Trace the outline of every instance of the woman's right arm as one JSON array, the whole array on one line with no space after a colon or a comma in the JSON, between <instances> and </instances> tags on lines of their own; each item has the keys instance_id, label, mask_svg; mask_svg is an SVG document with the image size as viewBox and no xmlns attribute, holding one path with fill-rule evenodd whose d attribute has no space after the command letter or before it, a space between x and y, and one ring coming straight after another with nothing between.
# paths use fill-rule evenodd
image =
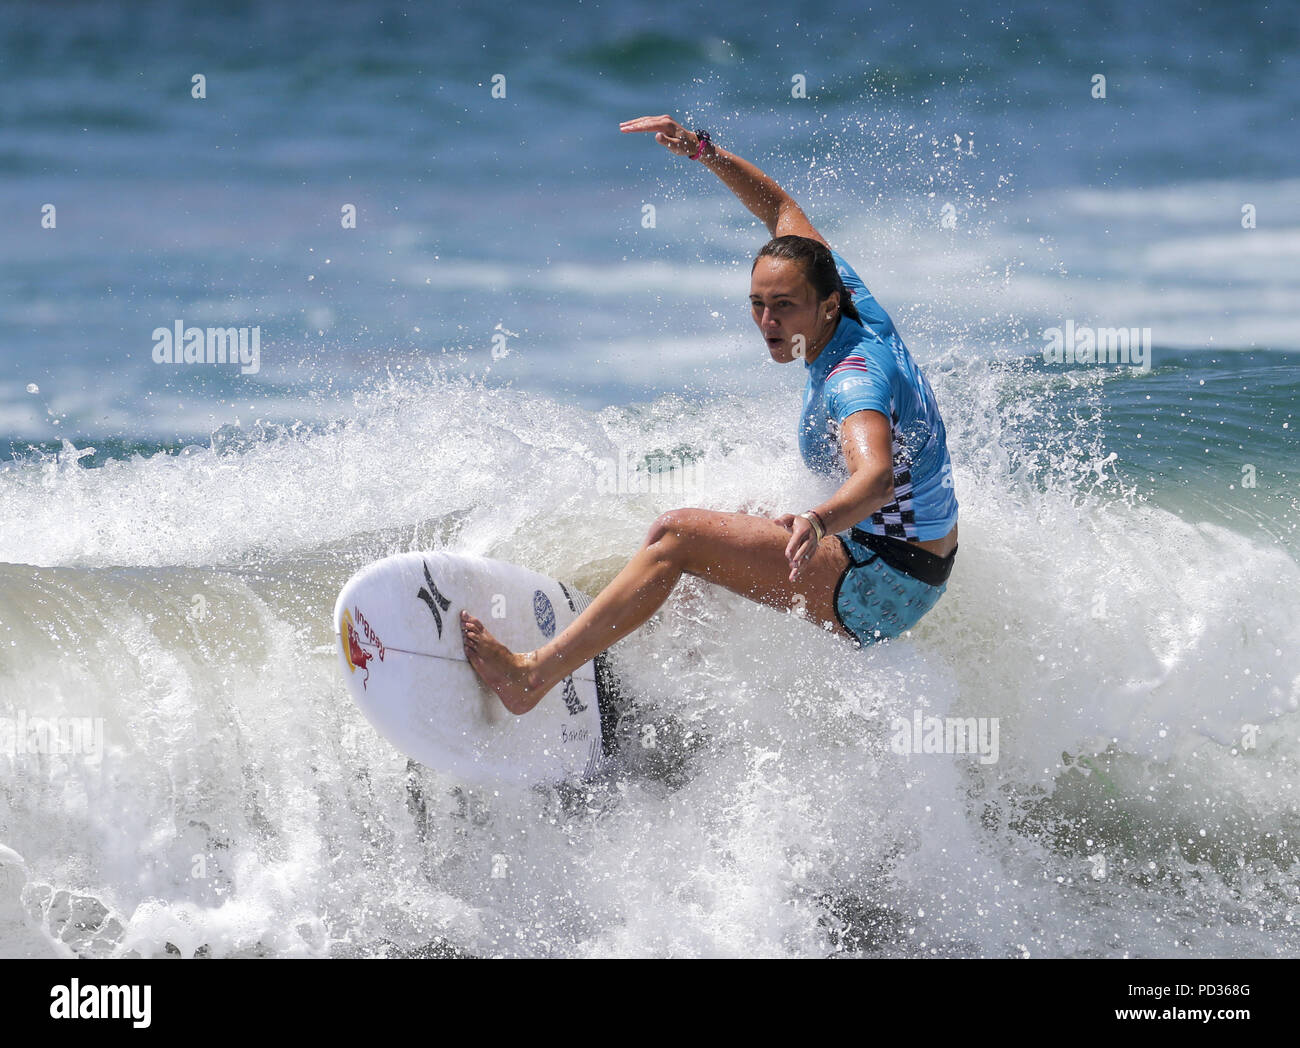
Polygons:
<instances>
[{"instance_id":1,"label":"woman's right arm","mask_svg":"<svg viewBox=\"0 0 1300 1048\"><path fill-rule=\"evenodd\" d=\"M710 143L699 158L767 228L771 236L796 235L807 237L829 246L812 225L798 204L772 178L748 161ZM622 132L655 132L656 140L672 152L689 157L697 151L699 140L694 133L682 127L667 115L655 117L644 117L621 123Z\"/></svg>"}]
</instances>

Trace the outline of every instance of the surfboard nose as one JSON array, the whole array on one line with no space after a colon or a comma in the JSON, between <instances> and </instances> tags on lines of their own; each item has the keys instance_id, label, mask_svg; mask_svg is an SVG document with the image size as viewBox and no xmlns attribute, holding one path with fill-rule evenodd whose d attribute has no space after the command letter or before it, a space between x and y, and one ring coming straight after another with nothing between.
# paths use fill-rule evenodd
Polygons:
<instances>
[{"instance_id":1,"label":"surfboard nose","mask_svg":"<svg viewBox=\"0 0 1300 1048\"><path fill-rule=\"evenodd\" d=\"M484 686L466 656L462 629L451 628L467 614L479 618L498 640L514 651L533 650L565 628L589 602L588 597L549 577L502 561L445 551L396 554L360 569L341 590L335 612L345 682L358 707L377 730L400 751L424 765L479 785L550 783L595 775L605 756L595 665L590 661L546 695L531 711L519 717L509 713L495 693Z\"/></svg>"}]
</instances>

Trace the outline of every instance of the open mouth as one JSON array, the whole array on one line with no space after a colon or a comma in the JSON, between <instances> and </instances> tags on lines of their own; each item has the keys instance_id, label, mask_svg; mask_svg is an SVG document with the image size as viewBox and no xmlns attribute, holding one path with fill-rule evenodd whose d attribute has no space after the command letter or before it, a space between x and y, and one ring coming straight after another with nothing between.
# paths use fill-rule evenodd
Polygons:
<instances>
[{"instance_id":1,"label":"open mouth","mask_svg":"<svg viewBox=\"0 0 1300 1048\"><path fill-rule=\"evenodd\" d=\"M766 342L770 348L775 348L781 345L784 340L778 337L767 337Z\"/></svg>"}]
</instances>

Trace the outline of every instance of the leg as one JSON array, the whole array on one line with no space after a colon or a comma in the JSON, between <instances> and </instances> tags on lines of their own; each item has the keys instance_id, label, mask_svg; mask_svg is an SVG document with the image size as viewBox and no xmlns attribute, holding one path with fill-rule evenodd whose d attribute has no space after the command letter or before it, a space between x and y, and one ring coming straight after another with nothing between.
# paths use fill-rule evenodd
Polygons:
<instances>
[{"instance_id":1,"label":"leg","mask_svg":"<svg viewBox=\"0 0 1300 1048\"><path fill-rule=\"evenodd\" d=\"M801 608L814 623L831 622L836 632L846 637L832 608L834 589L849 560L837 538L826 536L811 559L804 564L795 583L789 581L790 568L784 552L791 534L770 518L684 508L664 514L655 521L641 549L581 615L555 638L531 653L511 654L472 615L461 614L466 653L472 666L512 712L525 713L568 674L644 623L665 601L684 572L723 586L748 598L780 609Z\"/></svg>"}]
</instances>

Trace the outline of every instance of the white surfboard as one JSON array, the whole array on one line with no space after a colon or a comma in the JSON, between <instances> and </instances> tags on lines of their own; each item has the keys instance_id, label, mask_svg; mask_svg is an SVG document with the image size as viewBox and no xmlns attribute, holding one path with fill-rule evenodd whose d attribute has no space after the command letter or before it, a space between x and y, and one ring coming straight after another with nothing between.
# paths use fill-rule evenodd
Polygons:
<instances>
[{"instance_id":1,"label":"white surfboard","mask_svg":"<svg viewBox=\"0 0 1300 1048\"><path fill-rule=\"evenodd\" d=\"M609 695L615 685L602 657L589 662L551 691L527 714L517 716L507 711L498 696L483 685L465 657L458 613L465 608L513 651L534 650L566 627L591 599L565 584L509 563L449 552L419 552L394 555L363 568L342 589L333 614L341 667L351 695L373 726L397 749L425 765L475 785L529 785L592 777L603 767L610 746ZM602 732L602 699L606 722Z\"/></svg>"}]
</instances>

